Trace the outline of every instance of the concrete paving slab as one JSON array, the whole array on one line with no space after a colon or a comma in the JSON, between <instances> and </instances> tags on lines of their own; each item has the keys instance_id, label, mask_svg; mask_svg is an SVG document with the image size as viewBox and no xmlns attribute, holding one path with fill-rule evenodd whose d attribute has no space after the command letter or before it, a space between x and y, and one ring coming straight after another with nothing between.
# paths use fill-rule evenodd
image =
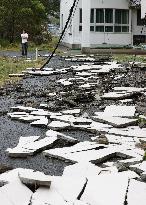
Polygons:
<instances>
[{"instance_id":1,"label":"concrete paving slab","mask_svg":"<svg viewBox=\"0 0 146 205\"><path fill-rule=\"evenodd\" d=\"M39 171L35 172L34 170L30 170L24 169L20 171L19 171L18 175L20 179L21 182L26 185L42 186L49 188L50 188L51 184L51 177L41 172L37 172Z\"/></svg>"},{"instance_id":2,"label":"concrete paving slab","mask_svg":"<svg viewBox=\"0 0 146 205\"><path fill-rule=\"evenodd\" d=\"M58 137L56 138L60 139L73 143L75 143L80 142L78 140L74 138L61 133L56 131L50 130L49 129L46 133L46 136L51 137Z\"/></svg>"},{"instance_id":3,"label":"concrete paving slab","mask_svg":"<svg viewBox=\"0 0 146 205\"><path fill-rule=\"evenodd\" d=\"M16 181L15 182L11 182L11 183L4 186L0 188L0 196L2 195L1 201L0 203L4 205L21 205L19 204L24 205L28 205L30 202L31 197L33 193L33 192L19 181L20 182ZM8 201L4 200L6 199L5 196L7 197ZM2 201L3 200L5 201Z\"/></svg>"},{"instance_id":4,"label":"concrete paving slab","mask_svg":"<svg viewBox=\"0 0 146 205\"><path fill-rule=\"evenodd\" d=\"M131 179L129 184L127 196L127 204L130 205L135 205L139 204L141 205L145 205L146 201L146 183L145 183Z\"/></svg>"},{"instance_id":5,"label":"concrete paving slab","mask_svg":"<svg viewBox=\"0 0 146 205\"><path fill-rule=\"evenodd\" d=\"M39 204L43 205L47 204L56 205L64 205L68 202L71 202L76 201L78 197L82 191L84 186L86 182L86 180L85 178L81 178L73 177L72 178L68 177L52 177L52 181L50 189L40 188L33 194L32 199L31 201L32 205L39 205Z\"/></svg>"},{"instance_id":6,"label":"concrete paving slab","mask_svg":"<svg viewBox=\"0 0 146 205\"><path fill-rule=\"evenodd\" d=\"M112 205L114 204L119 205L123 205L125 201L126 193L128 185L128 181L129 177L127 173L127 175L117 174L110 174L112 175L106 174L108 175L104 174L106 175L102 175L95 177L96 176L88 178L88 182L85 190L81 198L81 200L82 200L92 205L102 204L103 205Z\"/></svg>"},{"instance_id":7,"label":"concrete paving slab","mask_svg":"<svg viewBox=\"0 0 146 205\"><path fill-rule=\"evenodd\" d=\"M52 121L49 125L48 123L48 128L56 131L67 129L69 129L71 126L69 123L60 121Z\"/></svg>"},{"instance_id":8,"label":"concrete paving slab","mask_svg":"<svg viewBox=\"0 0 146 205\"><path fill-rule=\"evenodd\" d=\"M139 119L131 119L127 118L123 117L125 118L120 117L110 116L106 116L106 115L102 113L100 114L95 115L97 116L92 116L92 119L98 122L102 122L113 126L114 127L120 128L125 127L132 125L135 125L138 120Z\"/></svg>"},{"instance_id":9,"label":"concrete paving slab","mask_svg":"<svg viewBox=\"0 0 146 205\"><path fill-rule=\"evenodd\" d=\"M49 120L48 122L48 118L44 117L43 117L38 120L32 122L31 125L33 126L46 127L47 127Z\"/></svg>"},{"instance_id":10,"label":"concrete paving slab","mask_svg":"<svg viewBox=\"0 0 146 205\"><path fill-rule=\"evenodd\" d=\"M57 137L47 137L43 139L39 140L37 139L40 137L36 137L36 139L32 137L30 138L33 139L29 141L29 137L21 137L18 144L15 148L9 148L5 151L7 151L9 156L12 157L26 157L30 155L34 155L37 152L48 147L52 147L53 143L57 140Z\"/></svg>"}]
</instances>

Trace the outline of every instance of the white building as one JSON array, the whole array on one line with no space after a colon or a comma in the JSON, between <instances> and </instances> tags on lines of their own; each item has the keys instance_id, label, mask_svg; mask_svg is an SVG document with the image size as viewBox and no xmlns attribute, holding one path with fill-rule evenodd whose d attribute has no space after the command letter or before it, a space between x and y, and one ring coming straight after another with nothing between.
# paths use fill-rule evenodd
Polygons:
<instances>
[{"instance_id":1,"label":"white building","mask_svg":"<svg viewBox=\"0 0 146 205\"><path fill-rule=\"evenodd\" d=\"M144 17L146 12L146 0L77 0L77 3L74 9L74 13L70 23L62 41L64 45L73 48L82 48L82 50L90 48L94 48L104 46L109 46L113 47L130 45L137 44L141 42L146 42L146 28L143 23L142 17ZM73 4L74 0L61 0L60 5L60 21L61 29L62 31L68 18L70 9Z\"/></svg>"}]
</instances>

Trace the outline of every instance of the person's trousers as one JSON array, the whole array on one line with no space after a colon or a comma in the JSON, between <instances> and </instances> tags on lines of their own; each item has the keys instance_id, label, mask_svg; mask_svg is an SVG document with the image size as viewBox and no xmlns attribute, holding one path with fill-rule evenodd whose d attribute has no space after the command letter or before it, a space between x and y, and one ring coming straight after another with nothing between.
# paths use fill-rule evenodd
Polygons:
<instances>
[{"instance_id":1,"label":"person's trousers","mask_svg":"<svg viewBox=\"0 0 146 205\"><path fill-rule=\"evenodd\" d=\"M27 56L28 43L26 42L27 43L22 43L22 54L23 56Z\"/></svg>"}]
</instances>

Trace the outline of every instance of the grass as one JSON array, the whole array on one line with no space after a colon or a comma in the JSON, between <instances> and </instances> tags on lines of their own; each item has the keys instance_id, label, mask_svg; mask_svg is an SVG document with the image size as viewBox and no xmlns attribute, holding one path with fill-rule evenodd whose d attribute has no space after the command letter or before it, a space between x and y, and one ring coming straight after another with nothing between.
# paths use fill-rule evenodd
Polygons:
<instances>
[{"instance_id":1,"label":"grass","mask_svg":"<svg viewBox=\"0 0 146 205\"><path fill-rule=\"evenodd\" d=\"M44 43L40 45L36 45L36 44L30 41L28 43L29 47L29 51L35 51L36 48L38 48L38 50L48 51L48 52L50 51L51 52L55 47L58 41L58 37L54 37L56 36L52 37L52 41L48 42L49 43ZM20 51L21 49L21 42L16 42L11 44L7 41L3 41L5 40L1 41L0 39L0 50L3 51Z\"/></svg>"},{"instance_id":2,"label":"grass","mask_svg":"<svg viewBox=\"0 0 146 205\"><path fill-rule=\"evenodd\" d=\"M41 67L42 63L43 63L41 58L37 61L30 62L26 62L25 59L22 58L22 59L6 57L0 57L0 86L2 86L10 82L14 83L14 82L18 80L18 78L9 78L9 74L16 73L22 73L20 72L24 70L28 67Z\"/></svg>"},{"instance_id":3,"label":"grass","mask_svg":"<svg viewBox=\"0 0 146 205\"><path fill-rule=\"evenodd\" d=\"M144 158L143 158L146 162L146 153L145 151Z\"/></svg>"},{"instance_id":4,"label":"grass","mask_svg":"<svg viewBox=\"0 0 146 205\"><path fill-rule=\"evenodd\" d=\"M117 54L113 55L113 60L115 60L119 62L124 63L132 61L145 62L146 60L146 59L145 55L137 55L135 58L135 55L131 55L121 54Z\"/></svg>"},{"instance_id":5,"label":"grass","mask_svg":"<svg viewBox=\"0 0 146 205\"><path fill-rule=\"evenodd\" d=\"M7 82L11 82L13 83L19 79L17 78L9 78L9 74L16 73L20 73L28 67L41 67L41 66L43 63L43 59L39 58L37 62L36 61L30 62L26 62L24 58L16 58L4 57L0 57L0 86L4 86L2 85L9 83ZM47 44L36 45L32 42L29 42L29 47L28 52L30 51L34 51L35 53L35 50L37 47L39 51L40 50L48 52L52 52L57 44L58 40L58 37L53 37L51 41ZM20 43L8 44L6 43L2 46L0 46L0 50L3 51L17 51L21 52L21 47ZM56 53L59 54L63 53L62 52L61 50L57 49Z\"/></svg>"}]
</instances>

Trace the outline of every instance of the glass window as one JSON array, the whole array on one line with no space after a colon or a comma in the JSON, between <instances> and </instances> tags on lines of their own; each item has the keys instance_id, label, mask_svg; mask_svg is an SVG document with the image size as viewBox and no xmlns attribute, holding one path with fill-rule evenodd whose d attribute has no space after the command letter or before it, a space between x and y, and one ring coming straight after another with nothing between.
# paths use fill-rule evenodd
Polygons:
<instances>
[{"instance_id":1,"label":"glass window","mask_svg":"<svg viewBox=\"0 0 146 205\"><path fill-rule=\"evenodd\" d=\"M105 28L105 32L113 32L113 26L106 26Z\"/></svg>"},{"instance_id":2,"label":"glass window","mask_svg":"<svg viewBox=\"0 0 146 205\"><path fill-rule=\"evenodd\" d=\"M118 24L129 24L129 10L125 10L117 9L115 11L115 23Z\"/></svg>"},{"instance_id":3,"label":"glass window","mask_svg":"<svg viewBox=\"0 0 146 205\"><path fill-rule=\"evenodd\" d=\"M104 32L104 26L96 26L96 32Z\"/></svg>"},{"instance_id":4,"label":"glass window","mask_svg":"<svg viewBox=\"0 0 146 205\"><path fill-rule=\"evenodd\" d=\"M79 26L79 31L82 31L82 26Z\"/></svg>"},{"instance_id":5,"label":"glass window","mask_svg":"<svg viewBox=\"0 0 146 205\"><path fill-rule=\"evenodd\" d=\"M144 20L141 19L141 10L139 8L137 11L137 25L140 26L145 25Z\"/></svg>"},{"instance_id":6,"label":"glass window","mask_svg":"<svg viewBox=\"0 0 146 205\"><path fill-rule=\"evenodd\" d=\"M115 26L115 32L121 32L121 26Z\"/></svg>"},{"instance_id":7,"label":"glass window","mask_svg":"<svg viewBox=\"0 0 146 205\"><path fill-rule=\"evenodd\" d=\"M90 26L90 31L94 31L94 26Z\"/></svg>"},{"instance_id":8,"label":"glass window","mask_svg":"<svg viewBox=\"0 0 146 205\"><path fill-rule=\"evenodd\" d=\"M113 23L113 9L105 9L105 23Z\"/></svg>"},{"instance_id":9,"label":"glass window","mask_svg":"<svg viewBox=\"0 0 146 205\"><path fill-rule=\"evenodd\" d=\"M129 11L127 10L122 10L122 24L129 24Z\"/></svg>"},{"instance_id":10,"label":"glass window","mask_svg":"<svg viewBox=\"0 0 146 205\"><path fill-rule=\"evenodd\" d=\"M96 23L104 23L104 10L102 9L96 9Z\"/></svg>"},{"instance_id":11,"label":"glass window","mask_svg":"<svg viewBox=\"0 0 146 205\"><path fill-rule=\"evenodd\" d=\"M122 26L122 32L129 32L129 26Z\"/></svg>"},{"instance_id":12,"label":"glass window","mask_svg":"<svg viewBox=\"0 0 146 205\"><path fill-rule=\"evenodd\" d=\"M121 10L115 10L115 23L117 24L121 24L122 20L121 15Z\"/></svg>"},{"instance_id":13,"label":"glass window","mask_svg":"<svg viewBox=\"0 0 146 205\"><path fill-rule=\"evenodd\" d=\"M91 9L91 10L90 23L94 23L94 9Z\"/></svg>"},{"instance_id":14,"label":"glass window","mask_svg":"<svg viewBox=\"0 0 146 205\"><path fill-rule=\"evenodd\" d=\"M79 23L82 23L82 9L79 9Z\"/></svg>"}]
</instances>

